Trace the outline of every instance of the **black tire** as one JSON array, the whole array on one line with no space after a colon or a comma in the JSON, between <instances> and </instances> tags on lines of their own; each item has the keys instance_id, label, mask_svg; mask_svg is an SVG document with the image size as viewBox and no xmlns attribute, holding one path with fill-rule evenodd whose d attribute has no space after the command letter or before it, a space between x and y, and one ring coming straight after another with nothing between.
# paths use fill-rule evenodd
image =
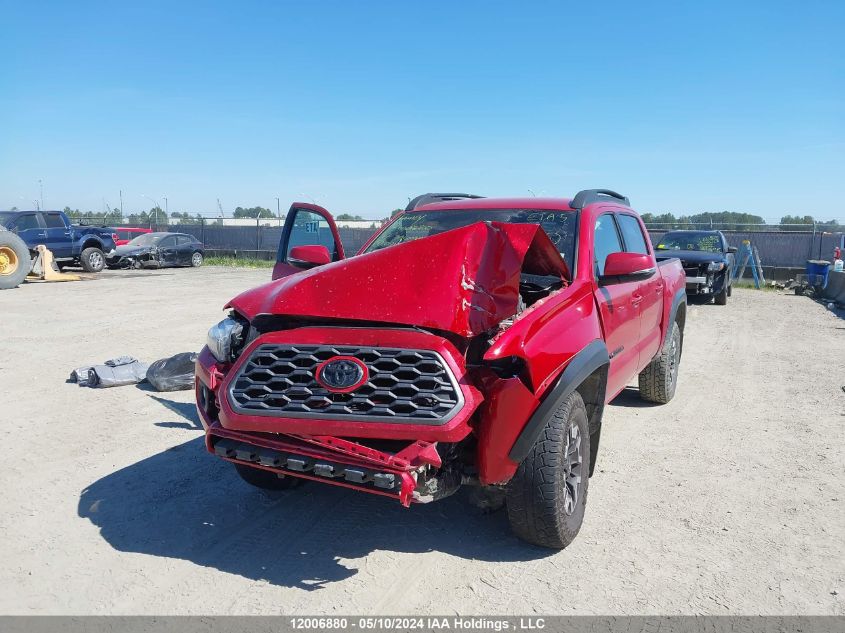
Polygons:
<instances>
[{"instance_id":1,"label":"black tire","mask_svg":"<svg viewBox=\"0 0 845 633\"><path fill-rule=\"evenodd\" d=\"M192 254L191 259L191 267L201 267L203 263L204 259L203 254L197 251Z\"/></svg>"},{"instance_id":2,"label":"black tire","mask_svg":"<svg viewBox=\"0 0 845 633\"><path fill-rule=\"evenodd\" d=\"M80 256L80 262L81 266L85 272L94 273L98 273L102 271L105 265L105 255L101 249L94 247L84 248Z\"/></svg>"},{"instance_id":3,"label":"black tire","mask_svg":"<svg viewBox=\"0 0 845 633\"><path fill-rule=\"evenodd\" d=\"M272 472L242 464L234 464L238 474L246 483L259 488L267 490L285 490L294 488L300 485L303 480L294 477L286 476L278 476Z\"/></svg>"},{"instance_id":4,"label":"black tire","mask_svg":"<svg viewBox=\"0 0 845 633\"><path fill-rule=\"evenodd\" d=\"M646 401L662 404L668 403L673 398L676 387L682 348L682 334L677 322L673 322L660 353L651 362L638 376L640 395Z\"/></svg>"},{"instance_id":5,"label":"black tire","mask_svg":"<svg viewBox=\"0 0 845 633\"><path fill-rule=\"evenodd\" d=\"M718 294L714 295L714 303L717 305L723 305L723 306L727 304L727 299L729 295L728 279L724 278L722 290Z\"/></svg>"},{"instance_id":6,"label":"black tire","mask_svg":"<svg viewBox=\"0 0 845 633\"><path fill-rule=\"evenodd\" d=\"M574 540L583 522L589 481L590 439L586 409L580 394L575 392L548 418L542 432L527 457L523 460L506 489L507 512L511 527L518 537L534 545L557 549L565 548Z\"/></svg>"},{"instance_id":7,"label":"black tire","mask_svg":"<svg viewBox=\"0 0 845 633\"><path fill-rule=\"evenodd\" d=\"M21 284L31 269L32 264L29 250L25 242L11 231L0 230L0 289L9 289L14 288Z\"/></svg>"}]
</instances>

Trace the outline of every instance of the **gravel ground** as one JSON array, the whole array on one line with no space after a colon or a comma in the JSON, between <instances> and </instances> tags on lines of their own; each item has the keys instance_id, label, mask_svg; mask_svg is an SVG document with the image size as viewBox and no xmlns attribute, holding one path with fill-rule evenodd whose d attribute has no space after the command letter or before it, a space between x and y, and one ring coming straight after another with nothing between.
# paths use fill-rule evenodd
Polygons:
<instances>
[{"instance_id":1,"label":"gravel ground","mask_svg":"<svg viewBox=\"0 0 845 633\"><path fill-rule=\"evenodd\" d=\"M727 306L691 306L679 386L672 404L645 406L632 388L607 408L596 477L592 479L585 525L572 547L556 553L527 546L510 534L504 513L484 514L468 505L465 494L406 510L384 499L314 484L271 497L242 483L229 465L205 453L190 393L159 394L133 386L99 391L64 383L72 367L127 353L147 361L201 347L207 328L222 317L222 304L237 292L267 280L268 270L207 269L105 274L90 282L28 285L0 295L2 313L0 414L8 456L1 464L0 614L242 614L252 613L485 614L844 614L845 457L843 453L845 321L805 297L737 289Z\"/></svg>"}]
</instances>

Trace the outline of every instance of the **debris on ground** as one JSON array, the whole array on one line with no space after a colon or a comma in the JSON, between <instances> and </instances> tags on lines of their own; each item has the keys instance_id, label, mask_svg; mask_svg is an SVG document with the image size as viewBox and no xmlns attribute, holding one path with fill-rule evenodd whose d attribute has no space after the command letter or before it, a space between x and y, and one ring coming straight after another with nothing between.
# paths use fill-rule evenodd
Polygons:
<instances>
[{"instance_id":1,"label":"debris on ground","mask_svg":"<svg viewBox=\"0 0 845 633\"><path fill-rule=\"evenodd\" d=\"M146 375L148 382L158 391L165 391L186 390L194 387L194 367L198 354L191 352L177 354L171 357L158 360L151 364Z\"/></svg>"},{"instance_id":2,"label":"debris on ground","mask_svg":"<svg viewBox=\"0 0 845 633\"><path fill-rule=\"evenodd\" d=\"M121 356L107 361L100 365L83 366L75 369L71 372L70 381L76 383L80 386L96 387L103 388L136 384L146 380L148 365L131 356Z\"/></svg>"}]
</instances>

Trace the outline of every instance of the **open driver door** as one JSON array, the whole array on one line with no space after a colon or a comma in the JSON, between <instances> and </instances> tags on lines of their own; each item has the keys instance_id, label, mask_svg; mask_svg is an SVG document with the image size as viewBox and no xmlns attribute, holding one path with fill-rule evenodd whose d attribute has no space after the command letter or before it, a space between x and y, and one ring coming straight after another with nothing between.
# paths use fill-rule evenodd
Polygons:
<instances>
[{"instance_id":1,"label":"open driver door","mask_svg":"<svg viewBox=\"0 0 845 633\"><path fill-rule=\"evenodd\" d=\"M289 209L280 240L276 261L271 279L276 280L308 269L345 258L344 250L334 218L326 209L314 204L294 202Z\"/></svg>"}]
</instances>

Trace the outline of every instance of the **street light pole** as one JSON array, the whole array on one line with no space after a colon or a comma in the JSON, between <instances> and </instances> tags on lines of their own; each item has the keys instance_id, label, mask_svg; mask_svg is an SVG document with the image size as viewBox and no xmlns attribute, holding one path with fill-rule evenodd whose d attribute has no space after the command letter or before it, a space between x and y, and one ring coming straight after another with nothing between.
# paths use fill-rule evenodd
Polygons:
<instances>
[{"instance_id":1,"label":"street light pole","mask_svg":"<svg viewBox=\"0 0 845 633\"><path fill-rule=\"evenodd\" d=\"M139 194L143 197L146 198L154 203L155 206L153 210L155 214L155 221L157 224L157 215L159 210L160 212L161 208L161 207L160 203L156 200L144 194ZM153 222L151 220L151 227L152 229L152 224Z\"/></svg>"},{"instance_id":2,"label":"street light pole","mask_svg":"<svg viewBox=\"0 0 845 633\"><path fill-rule=\"evenodd\" d=\"M40 207L42 211L44 207L43 200L43 189L42 178L37 181L39 182L40 198Z\"/></svg>"},{"instance_id":3,"label":"street light pole","mask_svg":"<svg viewBox=\"0 0 845 633\"><path fill-rule=\"evenodd\" d=\"M169 213L168 200L167 196L165 196L163 197L165 204L165 216L168 217L169 217Z\"/></svg>"},{"instance_id":4,"label":"street light pole","mask_svg":"<svg viewBox=\"0 0 845 633\"><path fill-rule=\"evenodd\" d=\"M276 197L275 199L277 203L277 215L279 222L280 226L281 224L281 220L280 205L280 201L279 197Z\"/></svg>"}]
</instances>

